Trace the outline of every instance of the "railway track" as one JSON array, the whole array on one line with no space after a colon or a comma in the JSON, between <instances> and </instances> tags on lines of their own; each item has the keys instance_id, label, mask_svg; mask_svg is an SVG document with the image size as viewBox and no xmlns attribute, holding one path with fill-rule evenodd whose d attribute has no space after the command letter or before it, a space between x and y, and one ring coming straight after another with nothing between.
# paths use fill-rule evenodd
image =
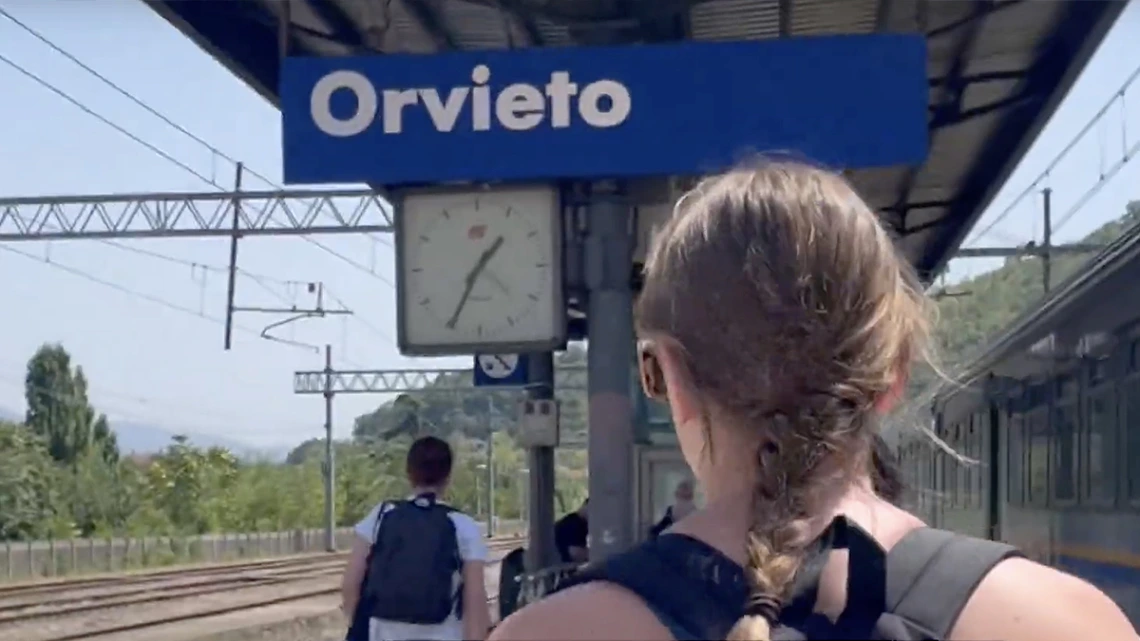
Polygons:
<instances>
[{"instance_id":1,"label":"railway track","mask_svg":"<svg viewBox=\"0 0 1140 641\"><path fill-rule=\"evenodd\" d=\"M214 619L241 612L324 599L332 601L339 593L339 578L347 553L302 556L221 566L196 567L142 574L103 577L20 586L4 586L0 591L0 641L58 641L127 639L130 633L169 630L177 624ZM506 538L488 541L494 560L524 542L520 538Z\"/></svg>"},{"instance_id":2,"label":"railway track","mask_svg":"<svg viewBox=\"0 0 1140 641\"><path fill-rule=\"evenodd\" d=\"M346 558L346 553L316 553L232 563L214 564L153 571L143 571L138 573L105 575L92 577L55 579L22 584L0 585L0 609L3 602L17 596L21 597L44 594L49 595L57 594L61 590L92 589L129 584L141 584L164 581L172 578L207 577L241 571L247 569L271 569L295 564L299 559L314 558L326 559L335 558L341 559Z\"/></svg>"}]
</instances>

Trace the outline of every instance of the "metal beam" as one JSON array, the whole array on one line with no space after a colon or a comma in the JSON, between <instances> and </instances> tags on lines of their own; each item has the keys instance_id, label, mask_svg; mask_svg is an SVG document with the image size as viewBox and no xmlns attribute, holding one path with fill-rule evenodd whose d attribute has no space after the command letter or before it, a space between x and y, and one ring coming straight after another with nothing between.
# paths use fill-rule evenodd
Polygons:
<instances>
[{"instance_id":1,"label":"metal beam","mask_svg":"<svg viewBox=\"0 0 1140 641\"><path fill-rule=\"evenodd\" d=\"M472 369L377 369L373 370L337 370L327 373L322 370L294 372L294 392L298 394L322 394L330 390L333 394L353 393L361 394L380 393L446 392L467 392L477 389L488 391L499 391L523 388L502 386L475 388L471 381ZM586 390L587 367L583 366L555 367L555 390ZM452 380L445 383L436 382L442 376ZM465 377L455 383L450 382Z\"/></svg>"},{"instance_id":2,"label":"metal beam","mask_svg":"<svg viewBox=\"0 0 1140 641\"><path fill-rule=\"evenodd\" d=\"M379 191L359 190L291 190L191 193L148 193L14 198L0 199L0 241L21 241L108 238L208 237L233 235L234 230L231 226L235 208L239 204L237 233L243 236L298 235L342 233L391 232L393 223L391 211Z\"/></svg>"},{"instance_id":3,"label":"metal beam","mask_svg":"<svg viewBox=\"0 0 1140 641\"><path fill-rule=\"evenodd\" d=\"M1104 249L1104 245L1084 244L1070 244L1066 245L1057 245L1048 247L1036 245L1032 245L1020 247L990 247L962 248L955 254L955 258L988 258L1026 256L1038 256L1088 253L1097 252Z\"/></svg>"},{"instance_id":4,"label":"metal beam","mask_svg":"<svg viewBox=\"0 0 1140 641\"><path fill-rule=\"evenodd\" d=\"M951 67L939 87L939 99L931 101L930 108L931 114L929 123L930 147L934 147L934 139L942 122L951 120L961 112L966 85L963 80L972 54L981 34L984 20L996 3L992 1L973 3L969 17L962 19L960 23L965 32L958 40L950 57ZM896 210L903 208L909 200L919 177L922 166L912 166L907 169L899 190L899 197L893 206ZM905 228L905 213L903 223Z\"/></svg>"},{"instance_id":5,"label":"metal beam","mask_svg":"<svg viewBox=\"0 0 1140 641\"><path fill-rule=\"evenodd\" d=\"M333 0L308 0L307 4L332 33L333 38L356 51L365 48L366 44L362 35L354 21Z\"/></svg>"},{"instance_id":6,"label":"metal beam","mask_svg":"<svg viewBox=\"0 0 1140 641\"><path fill-rule=\"evenodd\" d=\"M916 263L917 270L927 281L943 270L974 225L1031 146L1125 7L1126 3L1108 2L1104 3L1076 2L1058 6L1060 12L1048 41L1040 47L1024 83L1035 99L1008 110L1000 115L987 142L960 183L954 205L945 218L956 223L945 233L937 234L927 252Z\"/></svg>"},{"instance_id":7,"label":"metal beam","mask_svg":"<svg viewBox=\"0 0 1140 641\"><path fill-rule=\"evenodd\" d=\"M441 18L432 8L426 0L404 0L403 5L409 14L421 27L432 41L437 51L444 51L458 49L458 44L455 37L445 26Z\"/></svg>"},{"instance_id":8,"label":"metal beam","mask_svg":"<svg viewBox=\"0 0 1140 641\"><path fill-rule=\"evenodd\" d=\"M540 47L545 46L546 42L541 30L535 21L519 8L519 0L500 0L500 9L506 12L510 20L517 21L527 35L529 41L527 46L534 47Z\"/></svg>"}]
</instances>

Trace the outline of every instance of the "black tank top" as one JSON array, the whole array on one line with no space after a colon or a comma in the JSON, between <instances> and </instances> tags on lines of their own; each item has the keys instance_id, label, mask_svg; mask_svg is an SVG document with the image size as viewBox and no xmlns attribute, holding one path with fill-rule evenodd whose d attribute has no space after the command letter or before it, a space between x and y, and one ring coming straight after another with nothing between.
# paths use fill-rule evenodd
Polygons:
<instances>
[{"instance_id":1,"label":"black tank top","mask_svg":"<svg viewBox=\"0 0 1140 641\"><path fill-rule=\"evenodd\" d=\"M1004 544L923 527L907 535L887 553L870 535L843 517L836 519L809 548L772 635L773 641L840 639L886 639L902 641L945 639L980 581L999 561L1022 555L1014 548ZM743 613L749 590L743 568L710 546L685 534L667 533L594 567L588 567L560 589L593 581L611 581L637 594L679 641L724 638ZM822 570L832 549L846 549L849 555L847 605L836 621L814 612Z\"/></svg>"}]
</instances>

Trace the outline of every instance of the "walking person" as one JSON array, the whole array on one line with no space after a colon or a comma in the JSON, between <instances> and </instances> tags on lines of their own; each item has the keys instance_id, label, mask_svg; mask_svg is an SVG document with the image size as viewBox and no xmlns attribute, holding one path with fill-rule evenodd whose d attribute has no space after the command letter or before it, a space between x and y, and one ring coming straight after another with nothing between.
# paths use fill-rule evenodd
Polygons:
<instances>
[{"instance_id":1,"label":"walking person","mask_svg":"<svg viewBox=\"0 0 1140 641\"><path fill-rule=\"evenodd\" d=\"M406 472L412 491L406 498L381 502L356 526L353 550L342 580L342 608L351 619L347 641L480 641L486 638L490 625L485 582L485 567L488 551L479 526L471 517L447 505L442 499L449 483L453 464L452 450L444 440L431 436L417 439L407 451Z\"/></svg>"},{"instance_id":2,"label":"walking person","mask_svg":"<svg viewBox=\"0 0 1140 641\"><path fill-rule=\"evenodd\" d=\"M676 522L695 511L694 492L694 485L691 480L687 479L680 482L675 488L673 501L663 516L650 530L650 537L655 538L671 527Z\"/></svg>"},{"instance_id":3,"label":"walking person","mask_svg":"<svg viewBox=\"0 0 1140 641\"><path fill-rule=\"evenodd\" d=\"M576 511L568 513L555 523L554 540L561 562L565 564L576 563L584 563L588 561L588 535L589 531L588 514L588 499L586 499Z\"/></svg>"}]
</instances>

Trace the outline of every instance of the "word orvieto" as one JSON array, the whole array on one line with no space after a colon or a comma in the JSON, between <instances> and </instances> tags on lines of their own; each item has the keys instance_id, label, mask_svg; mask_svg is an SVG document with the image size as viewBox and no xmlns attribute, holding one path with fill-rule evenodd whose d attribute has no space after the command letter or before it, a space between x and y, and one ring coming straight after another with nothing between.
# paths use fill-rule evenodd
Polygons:
<instances>
[{"instance_id":1,"label":"word orvieto","mask_svg":"<svg viewBox=\"0 0 1140 641\"><path fill-rule=\"evenodd\" d=\"M403 116L406 109L425 108L437 132L451 132L458 125L465 106L470 105L470 128L475 131L490 131L494 123L505 130L520 131L532 130L547 122L550 128L570 128L573 111L586 124L595 128L615 127L628 120L632 104L630 92L622 83L605 78L579 87L566 71L553 71L545 87L522 83L509 84L493 97L487 84L491 77L491 69L483 64L474 67L471 74L472 86L452 87L443 98L435 88L384 89L379 94L369 79L361 73L345 70L332 71L315 83L310 98L310 115L319 130L332 137L348 137L360 134L372 126L382 105L381 126L384 134L400 134L403 130ZM330 100L334 92L343 90L354 92L357 103L356 112L346 118L338 118L331 113Z\"/></svg>"}]
</instances>

